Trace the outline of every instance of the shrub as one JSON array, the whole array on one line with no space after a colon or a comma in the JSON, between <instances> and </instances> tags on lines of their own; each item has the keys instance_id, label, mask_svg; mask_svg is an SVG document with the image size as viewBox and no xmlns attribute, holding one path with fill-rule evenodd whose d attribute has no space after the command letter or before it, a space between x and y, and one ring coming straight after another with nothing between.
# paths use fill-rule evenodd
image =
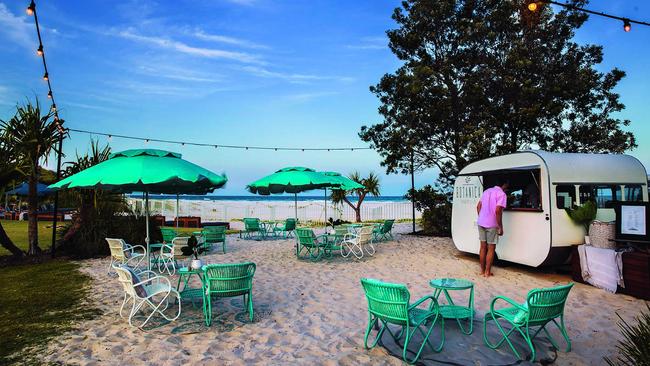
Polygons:
<instances>
[{"instance_id":1,"label":"shrub","mask_svg":"<svg viewBox=\"0 0 650 366\"><path fill-rule=\"evenodd\" d=\"M642 311L640 315L636 318L637 324L631 325L618 315L620 322L618 323L623 339L618 342L617 348L619 352L619 356L614 360L604 357L608 365L624 366L641 365L650 365L650 305L646 303L646 311Z\"/></svg>"},{"instance_id":2,"label":"shrub","mask_svg":"<svg viewBox=\"0 0 650 366\"><path fill-rule=\"evenodd\" d=\"M582 205L574 208L568 209L567 207L566 212L575 224L581 225L585 228L587 233L589 232L589 227L591 223L596 217L597 211L597 207L593 201L587 201Z\"/></svg>"},{"instance_id":3,"label":"shrub","mask_svg":"<svg viewBox=\"0 0 650 366\"><path fill-rule=\"evenodd\" d=\"M410 189L405 198L410 200L414 199L416 208L422 212L422 218L421 223L423 233L427 235L444 236L450 236L451 232L451 218L452 206L448 194L442 192L436 188L426 184L423 188L414 191Z\"/></svg>"}]
</instances>

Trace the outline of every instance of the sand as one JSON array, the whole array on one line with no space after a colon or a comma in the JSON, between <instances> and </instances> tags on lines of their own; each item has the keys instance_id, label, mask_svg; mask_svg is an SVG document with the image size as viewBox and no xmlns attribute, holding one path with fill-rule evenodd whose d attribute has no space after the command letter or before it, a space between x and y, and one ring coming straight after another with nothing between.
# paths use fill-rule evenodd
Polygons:
<instances>
[{"instance_id":1,"label":"sand","mask_svg":"<svg viewBox=\"0 0 650 366\"><path fill-rule=\"evenodd\" d=\"M129 327L127 321L117 315L122 297L121 288L116 279L106 273L108 258L83 261L83 270L94 279L94 288L88 301L101 310L104 315L78 325L78 329L54 339L40 354L44 362L90 365L131 365L222 364L227 365L272 364L345 365L369 364L378 365L398 365L403 363L381 346L369 351L363 349L363 336L367 320L366 303L359 281L363 276L407 284L413 300L431 293L429 279L444 277L467 278L475 283L476 319L481 319L494 295L505 295L522 302L528 290L535 287L546 287L568 282L571 276L517 266L494 267L494 276L487 279L478 276L478 261L476 257L460 254L448 238L415 237L397 234L395 241L379 244L374 257L361 260L337 258L316 263L296 260L293 248L294 240L250 241L228 236L228 254L211 254L204 257L204 262L213 263L252 261L257 264L254 285L255 320L251 324L243 312L241 299L219 300L214 308L215 322L210 328L204 325L200 304L183 303L183 313L177 321L143 330ZM573 346L571 353L557 352L556 364L566 365L603 364L603 356L614 354L618 332L616 312L629 321L645 307L644 302L629 296L609 293L587 285L576 284L570 293L566 309L566 323ZM497 352L477 344L467 349L463 335L450 331L441 355L451 360L454 354L464 354L462 365L469 360L474 364L490 364L511 356L507 348ZM476 320L473 340L481 339L482 323ZM409 225L396 225L396 232L408 232ZM445 328L450 329L457 326L448 322ZM467 299L466 295L459 293L459 300Z\"/></svg>"}]
</instances>

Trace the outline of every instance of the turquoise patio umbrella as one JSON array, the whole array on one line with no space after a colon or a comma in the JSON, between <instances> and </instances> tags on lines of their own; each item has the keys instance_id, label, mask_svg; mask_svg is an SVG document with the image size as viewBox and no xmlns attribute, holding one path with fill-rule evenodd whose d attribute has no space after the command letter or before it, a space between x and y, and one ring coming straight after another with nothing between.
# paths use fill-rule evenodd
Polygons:
<instances>
[{"instance_id":1,"label":"turquoise patio umbrella","mask_svg":"<svg viewBox=\"0 0 650 366\"><path fill-rule=\"evenodd\" d=\"M149 226L149 194L206 194L224 186L228 179L223 175L219 175L183 159L181 154L157 149L133 149L111 154L108 160L91 167L49 186L52 189L102 189L121 193L144 192L145 196L146 234L147 253L149 254L150 231Z\"/></svg>"},{"instance_id":2,"label":"turquoise patio umbrella","mask_svg":"<svg viewBox=\"0 0 650 366\"><path fill-rule=\"evenodd\" d=\"M303 167L287 167L279 170L274 173L264 177L247 185L247 189L252 193L256 194L265 195L287 193L293 193L295 204L295 215L297 220L297 193L314 189L331 188L339 187L341 183L335 182L324 174L309 168Z\"/></svg>"}]
</instances>

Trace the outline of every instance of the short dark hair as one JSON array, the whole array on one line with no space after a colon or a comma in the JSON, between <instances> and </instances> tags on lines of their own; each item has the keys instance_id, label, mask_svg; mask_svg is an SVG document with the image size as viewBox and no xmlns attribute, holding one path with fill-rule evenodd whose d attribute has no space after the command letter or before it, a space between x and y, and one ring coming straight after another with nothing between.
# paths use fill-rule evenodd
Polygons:
<instances>
[{"instance_id":1,"label":"short dark hair","mask_svg":"<svg viewBox=\"0 0 650 366\"><path fill-rule=\"evenodd\" d=\"M497 176L496 179L496 183L498 186L509 185L510 185L510 181L509 177L505 176Z\"/></svg>"}]
</instances>

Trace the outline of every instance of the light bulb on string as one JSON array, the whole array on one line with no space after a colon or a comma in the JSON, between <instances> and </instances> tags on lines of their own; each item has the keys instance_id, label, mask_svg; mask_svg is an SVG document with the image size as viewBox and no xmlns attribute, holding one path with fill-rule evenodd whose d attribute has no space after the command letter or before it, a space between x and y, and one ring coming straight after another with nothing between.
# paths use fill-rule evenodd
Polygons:
<instances>
[{"instance_id":1,"label":"light bulb on string","mask_svg":"<svg viewBox=\"0 0 650 366\"><path fill-rule=\"evenodd\" d=\"M50 90L47 95L48 99L52 99L52 91Z\"/></svg>"},{"instance_id":2,"label":"light bulb on string","mask_svg":"<svg viewBox=\"0 0 650 366\"><path fill-rule=\"evenodd\" d=\"M27 15L33 15L35 11L35 2L32 0L30 4L27 8L26 11Z\"/></svg>"},{"instance_id":3,"label":"light bulb on string","mask_svg":"<svg viewBox=\"0 0 650 366\"><path fill-rule=\"evenodd\" d=\"M108 140L110 143L112 140L112 135L108 135L107 141Z\"/></svg>"},{"instance_id":4,"label":"light bulb on string","mask_svg":"<svg viewBox=\"0 0 650 366\"><path fill-rule=\"evenodd\" d=\"M538 5L536 1L532 1L534 2L530 2L527 7L529 11L534 12L538 9Z\"/></svg>"},{"instance_id":5,"label":"light bulb on string","mask_svg":"<svg viewBox=\"0 0 650 366\"><path fill-rule=\"evenodd\" d=\"M37 54L40 56L43 56L43 46L41 45L40 44L37 50Z\"/></svg>"},{"instance_id":6,"label":"light bulb on string","mask_svg":"<svg viewBox=\"0 0 650 366\"><path fill-rule=\"evenodd\" d=\"M47 72L45 72L43 76L43 80L47 81L48 79L49 81L49 76Z\"/></svg>"},{"instance_id":7,"label":"light bulb on string","mask_svg":"<svg viewBox=\"0 0 650 366\"><path fill-rule=\"evenodd\" d=\"M627 19L625 19L623 28L625 32L630 32L631 30L631 24L629 20Z\"/></svg>"},{"instance_id":8,"label":"light bulb on string","mask_svg":"<svg viewBox=\"0 0 650 366\"><path fill-rule=\"evenodd\" d=\"M148 145L149 143L149 139L145 139L145 145Z\"/></svg>"},{"instance_id":9,"label":"light bulb on string","mask_svg":"<svg viewBox=\"0 0 650 366\"><path fill-rule=\"evenodd\" d=\"M57 109L56 104L53 103L51 107L51 110L55 112L56 112Z\"/></svg>"}]
</instances>

